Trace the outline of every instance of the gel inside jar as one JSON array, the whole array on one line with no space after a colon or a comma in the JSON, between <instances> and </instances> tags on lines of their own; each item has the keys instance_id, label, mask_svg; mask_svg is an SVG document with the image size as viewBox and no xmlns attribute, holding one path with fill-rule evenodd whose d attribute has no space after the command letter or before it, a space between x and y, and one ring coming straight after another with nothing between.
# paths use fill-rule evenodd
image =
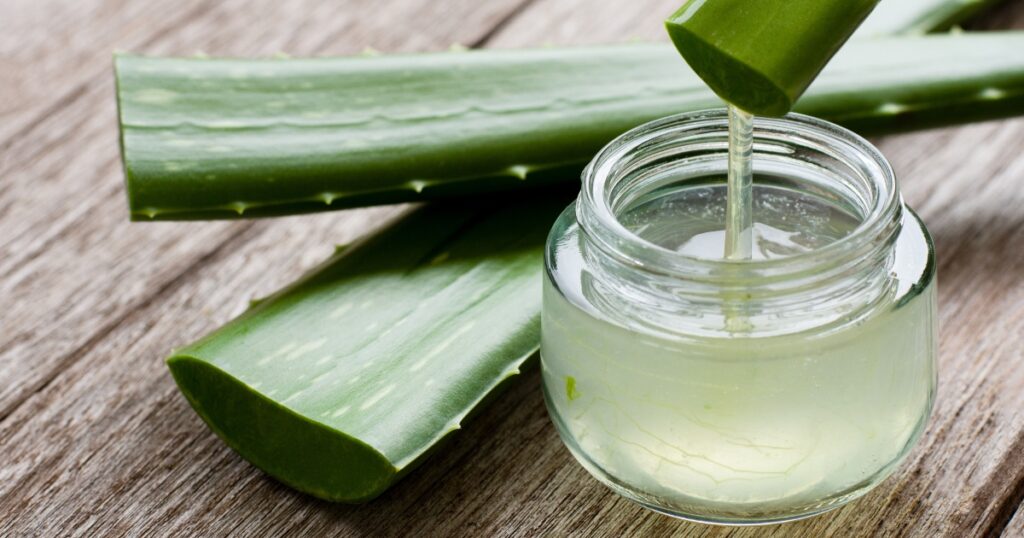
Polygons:
<instances>
[{"instance_id":1,"label":"gel inside jar","mask_svg":"<svg viewBox=\"0 0 1024 538\"><path fill-rule=\"evenodd\" d=\"M935 263L930 237L922 222L904 205L888 162L869 142L838 126L806 116L756 120L754 136L754 260L728 261L723 258L728 137L727 115L721 110L665 118L631 130L605 147L585 170L581 195L558 219L548 239L542 322L542 365L546 406L565 444L590 473L619 493L654 510L697 521L739 524L778 522L819 514L863 495L889 475L919 437L931 410L936 383Z\"/></svg>"}]
</instances>

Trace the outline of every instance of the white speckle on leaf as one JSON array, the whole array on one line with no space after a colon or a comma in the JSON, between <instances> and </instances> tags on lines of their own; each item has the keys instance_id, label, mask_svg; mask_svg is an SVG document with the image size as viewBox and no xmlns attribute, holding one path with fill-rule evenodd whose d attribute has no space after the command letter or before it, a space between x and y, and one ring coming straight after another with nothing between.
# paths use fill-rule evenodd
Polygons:
<instances>
[{"instance_id":1,"label":"white speckle on leaf","mask_svg":"<svg viewBox=\"0 0 1024 538\"><path fill-rule=\"evenodd\" d=\"M877 112L884 114L888 114L893 115L898 114L906 110L906 107L897 103L885 103L877 107Z\"/></svg>"},{"instance_id":2,"label":"white speckle on leaf","mask_svg":"<svg viewBox=\"0 0 1024 538\"><path fill-rule=\"evenodd\" d=\"M354 138L348 138L341 143L342 147L350 149L356 149L368 147L370 145L362 139Z\"/></svg>"},{"instance_id":3,"label":"white speckle on leaf","mask_svg":"<svg viewBox=\"0 0 1024 538\"><path fill-rule=\"evenodd\" d=\"M136 91L133 98L138 102L148 104L169 104L174 102L180 96L177 92L161 88L147 88Z\"/></svg>"},{"instance_id":4,"label":"white speckle on leaf","mask_svg":"<svg viewBox=\"0 0 1024 538\"><path fill-rule=\"evenodd\" d=\"M425 366L430 360L438 355L474 326L475 322L471 321L461 327L425 355L410 368L410 372L416 372Z\"/></svg>"},{"instance_id":5,"label":"white speckle on leaf","mask_svg":"<svg viewBox=\"0 0 1024 538\"><path fill-rule=\"evenodd\" d=\"M237 121L229 120L216 120L216 121L207 122L207 126L213 128L223 128L227 129L234 128L240 128L245 126L245 124Z\"/></svg>"},{"instance_id":6,"label":"white speckle on leaf","mask_svg":"<svg viewBox=\"0 0 1024 538\"><path fill-rule=\"evenodd\" d=\"M340 305L330 312L329 319L336 319L340 317L344 314L351 309L352 304L347 302Z\"/></svg>"},{"instance_id":7,"label":"white speckle on leaf","mask_svg":"<svg viewBox=\"0 0 1024 538\"><path fill-rule=\"evenodd\" d=\"M360 406L360 410L364 411L372 407L391 392L394 390L395 386L394 384L390 384L379 391L372 396L368 399Z\"/></svg>"},{"instance_id":8,"label":"white speckle on leaf","mask_svg":"<svg viewBox=\"0 0 1024 538\"><path fill-rule=\"evenodd\" d=\"M987 88L979 92L978 96L982 99L989 100L994 100L999 99L1005 97L1006 92L1000 89L996 88Z\"/></svg>"},{"instance_id":9,"label":"white speckle on leaf","mask_svg":"<svg viewBox=\"0 0 1024 538\"><path fill-rule=\"evenodd\" d=\"M299 342L295 341L291 341L283 345L277 349L273 354L278 356L282 355L294 349L299 346Z\"/></svg>"},{"instance_id":10,"label":"white speckle on leaf","mask_svg":"<svg viewBox=\"0 0 1024 538\"><path fill-rule=\"evenodd\" d=\"M427 185L426 181L417 180L413 180L408 182L409 186L417 193L421 193Z\"/></svg>"},{"instance_id":11,"label":"white speckle on leaf","mask_svg":"<svg viewBox=\"0 0 1024 538\"><path fill-rule=\"evenodd\" d=\"M521 165L515 165L508 168L508 172L513 176L518 178L521 180L525 180L527 176L529 170L527 166Z\"/></svg>"},{"instance_id":12,"label":"white speckle on leaf","mask_svg":"<svg viewBox=\"0 0 1024 538\"><path fill-rule=\"evenodd\" d=\"M331 415L332 418L337 418L347 413L350 408L350 405L346 405L334 411Z\"/></svg>"},{"instance_id":13,"label":"white speckle on leaf","mask_svg":"<svg viewBox=\"0 0 1024 538\"><path fill-rule=\"evenodd\" d=\"M325 338L320 338L320 339L308 342L289 352L284 359L286 361L290 361L307 354L320 348L326 343L327 339Z\"/></svg>"},{"instance_id":14,"label":"white speckle on leaf","mask_svg":"<svg viewBox=\"0 0 1024 538\"><path fill-rule=\"evenodd\" d=\"M303 389L293 394L284 400L283 399L282 404L286 404L296 399L302 395L305 391L305 389Z\"/></svg>"}]
</instances>

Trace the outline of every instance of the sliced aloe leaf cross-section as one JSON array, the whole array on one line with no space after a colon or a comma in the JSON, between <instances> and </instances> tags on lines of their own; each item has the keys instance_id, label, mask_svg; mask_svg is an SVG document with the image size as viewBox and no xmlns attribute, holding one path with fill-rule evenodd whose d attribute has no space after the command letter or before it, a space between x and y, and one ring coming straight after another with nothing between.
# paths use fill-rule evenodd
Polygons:
<instances>
[{"instance_id":1,"label":"sliced aloe leaf cross-section","mask_svg":"<svg viewBox=\"0 0 1024 538\"><path fill-rule=\"evenodd\" d=\"M224 441L252 463L294 488L328 500L355 502L375 497L414 465L465 419L498 385L515 374L538 349L542 245L548 226L568 199L554 195L550 200L461 206L439 205L424 209L358 246L342 251L311 275L268 299L205 338L174 353L167 361L177 384L195 410Z\"/></svg>"}]
</instances>

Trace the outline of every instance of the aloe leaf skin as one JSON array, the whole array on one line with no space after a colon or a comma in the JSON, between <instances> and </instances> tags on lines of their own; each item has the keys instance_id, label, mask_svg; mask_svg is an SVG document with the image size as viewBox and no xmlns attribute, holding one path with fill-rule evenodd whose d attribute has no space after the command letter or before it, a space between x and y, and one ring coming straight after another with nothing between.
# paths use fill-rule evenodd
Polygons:
<instances>
[{"instance_id":1,"label":"aloe leaf skin","mask_svg":"<svg viewBox=\"0 0 1024 538\"><path fill-rule=\"evenodd\" d=\"M139 220L254 217L433 199L520 188L532 183L536 171L556 166L581 165L608 140L639 124L663 116L722 105L668 45L625 45L609 47L470 52L324 59L250 60L166 59L120 56L116 59L124 163L132 218ZM984 33L852 41L832 61L796 108L861 130L890 131L1020 114L1024 84L1024 33ZM541 178L572 177L559 173Z\"/></svg>"},{"instance_id":2,"label":"aloe leaf skin","mask_svg":"<svg viewBox=\"0 0 1024 538\"><path fill-rule=\"evenodd\" d=\"M167 363L182 393L211 429L247 460L288 485L329 501L359 502L373 498L424 458L503 382L515 375L538 348L543 243L550 224L571 198L555 192L543 200L429 206L358 246L342 251L309 276L252 307L249 311L201 340L175 352Z\"/></svg>"}]
</instances>

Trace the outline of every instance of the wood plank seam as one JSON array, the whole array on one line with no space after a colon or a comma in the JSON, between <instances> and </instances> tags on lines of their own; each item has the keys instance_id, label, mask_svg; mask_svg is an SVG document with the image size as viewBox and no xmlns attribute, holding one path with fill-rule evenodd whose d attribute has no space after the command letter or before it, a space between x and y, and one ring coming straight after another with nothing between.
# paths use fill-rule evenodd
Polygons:
<instances>
[{"instance_id":1,"label":"wood plank seam","mask_svg":"<svg viewBox=\"0 0 1024 538\"><path fill-rule=\"evenodd\" d=\"M72 103L83 95L90 86L97 84L102 72L109 69L109 66L97 70L86 77L86 81L80 83L70 90L59 95L54 103L36 115L28 119L23 126L11 133L6 140L0 140L0 148L6 149L14 140L29 135L49 117ZM216 7L216 2L201 4L179 17L169 21L165 25L139 44L140 49L150 46L155 42L175 31L188 20L202 16Z\"/></svg>"},{"instance_id":2,"label":"wood plank seam","mask_svg":"<svg viewBox=\"0 0 1024 538\"><path fill-rule=\"evenodd\" d=\"M91 79L75 86L70 90L62 94L49 106L35 116L29 119L26 125L12 133L8 138L0 143L0 152L7 154L10 147L16 140L29 135L50 117L72 104L86 95L88 88L96 83ZM28 162L42 151L41 148L25 158L21 159L22 162ZM4 187L9 185L0 184L0 195L4 195L6 190Z\"/></svg>"},{"instance_id":3,"label":"wood plank seam","mask_svg":"<svg viewBox=\"0 0 1024 538\"><path fill-rule=\"evenodd\" d=\"M470 48L480 48L484 46L529 8L533 4L538 0L523 0L516 9L511 11L495 23L493 27L483 34L476 40L470 43Z\"/></svg>"},{"instance_id":4,"label":"wood plank seam","mask_svg":"<svg viewBox=\"0 0 1024 538\"><path fill-rule=\"evenodd\" d=\"M94 208L102 204L109 197L101 197L88 205L78 208L78 215L71 219L58 229L41 232L30 229L9 239L13 241L34 232L38 240L41 235L43 240L30 248L19 253L19 258L5 268L0 267L0 280L6 280L13 275L25 264L30 262L43 255L52 247L60 241L66 231L80 225L91 216ZM123 186L119 184L115 189L111 189L113 196L122 196ZM103 164L102 168L107 168L117 160L112 159ZM125 205L125 216L127 221L127 205ZM66 218L69 215L61 215Z\"/></svg>"},{"instance_id":5,"label":"wood plank seam","mask_svg":"<svg viewBox=\"0 0 1024 538\"><path fill-rule=\"evenodd\" d=\"M1024 502L1024 473L1021 473L1010 491L1009 495L996 505L990 524L980 536L1001 536L1014 518ZM1002 461L999 467L1004 469L1007 473L1024 468L1024 437L1018 437L1006 452L1007 458Z\"/></svg>"},{"instance_id":6,"label":"wood plank seam","mask_svg":"<svg viewBox=\"0 0 1024 538\"><path fill-rule=\"evenodd\" d=\"M141 313L141 307L175 291L198 269L219 259L228 247L249 240L253 235L259 221L247 222L242 229L187 266L178 274L166 282L150 294L142 296L129 307L125 309L124 313L112 320L91 336L82 344L59 359L58 363L62 365L71 363L88 353L119 327ZM43 379L10 404L7 409L0 409L0 427L4 427L4 422L33 397L43 391L54 381L69 372L68 368L60 367L52 370L51 375Z\"/></svg>"}]
</instances>

